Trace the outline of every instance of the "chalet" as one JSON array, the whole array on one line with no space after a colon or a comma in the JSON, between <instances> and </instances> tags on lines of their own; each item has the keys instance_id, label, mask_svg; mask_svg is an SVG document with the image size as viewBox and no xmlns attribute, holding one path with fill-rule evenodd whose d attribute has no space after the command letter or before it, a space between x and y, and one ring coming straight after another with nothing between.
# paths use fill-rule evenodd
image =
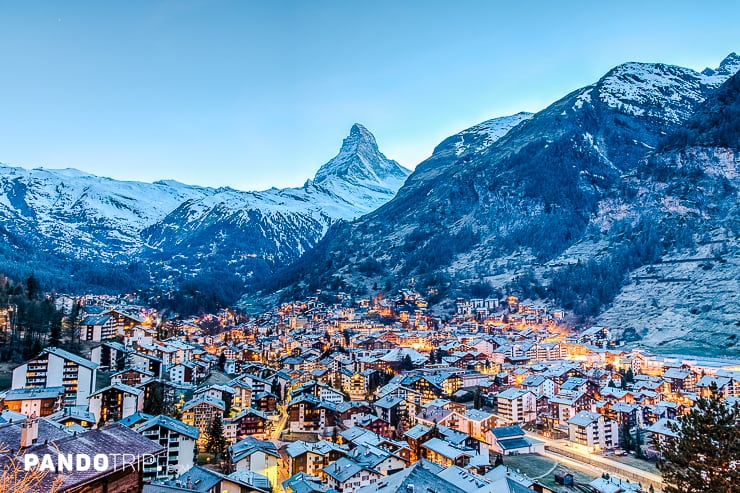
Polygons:
<instances>
[{"instance_id":1,"label":"chalet","mask_svg":"<svg viewBox=\"0 0 740 493\"><path fill-rule=\"evenodd\" d=\"M570 441L587 448L592 451L598 451L612 449L618 447L618 423L598 413L586 411L579 411L577 414L568 420L569 436Z\"/></svg>"},{"instance_id":2,"label":"chalet","mask_svg":"<svg viewBox=\"0 0 740 493\"><path fill-rule=\"evenodd\" d=\"M100 454L107 455L108 467L104 470L95 472L72 470L61 473L51 472L42 478L39 491L51 491L54 483L61 480L62 485L53 490L62 493L86 491L141 491L143 487L144 458L157 457L165 451L160 445L119 424L113 424L94 430L88 431L80 436L73 436L60 430L48 434L46 425L42 425L43 418L0 426L0 441L10 445L14 450L21 449L16 459L22 462L25 454L34 454L38 457L49 456L55 465L58 461L58 455L85 455L92 457ZM13 454L0 454L0 468L4 469L13 458ZM123 452L129 457L124 465L122 458Z\"/></svg>"},{"instance_id":3,"label":"chalet","mask_svg":"<svg viewBox=\"0 0 740 493\"><path fill-rule=\"evenodd\" d=\"M379 435L388 438L395 436L398 427L394 428L391 423L380 417L371 414L367 414L356 419L354 425L361 427Z\"/></svg>"},{"instance_id":4,"label":"chalet","mask_svg":"<svg viewBox=\"0 0 740 493\"><path fill-rule=\"evenodd\" d=\"M226 383L225 385L237 392L233 395L232 408L239 410L251 407L252 393L252 388L250 384L241 379L237 378Z\"/></svg>"},{"instance_id":5,"label":"chalet","mask_svg":"<svg viewBox=\"0 0 740 493\"><path fill-rule=\"evenodd\" d=\"M461 415L457 429L480 441L488 443L486 442L487 432L496 425L496 417L492 414L481 410L471 409Z\"/></svg>"},{"instance_id":6,"label":"chalet","mask_svg":"<svg viewBox=\"0 0 740 493\"><path fill-rule=\"evenodd\" d=\"M115 319L109 315L105 314L101 315L88 315L79 323L79 337L81 341L99 342L113 339L117 336Z\"/></svg>"},{"instance_id":7,"label":"chalet","mask_svg":"<svg viewBox=\"0 0 740 493\"><path fill-rule=\"evenodd\" d=\"M228 492L251 493L271 493L272 489L270 482L267 477L250 471L236 471L227 475L198 466L194 466L174 480L170 481L164 486L153 484L144 486L143 493L183 492L200 493Z\"/></svg>"},{"instance_id":8,"label":"chalet","mask_svg":"<svg viewBox=\"0 0 740 493\"><path fill-rule=\"evenodd\" d=\"M134 387L139 386L152 380L156 377L153 373L137 368L126 368L122 370L114 373L110 376L110 384L122 384Z\"/></svg>"},{"instance_id":9,"label":"chalet","mask_svg":"<svg viewBox=\"0 0 740 493\"><path fill-rule=\"evenodd\" d=\"M234 435L237 440L250 436L263 439L267 438L270 423L269 418L266 413L252 408L246 408L233 417L224 420L224 426L234 425Z\"/></svg>"},{"instance_id":10,"label":"chalet","mask_svg":"<svg viewBox=\"0 0 740 493\"><path fill-rule=\"evenodd\" d=\"M196 378L195 367L194 363L184 361L170 366L168 372L170 381L179 384L194 384Z\"/></svg>"},{"instance_id":11,"label":"chalet","mask_svg":"<svg viewBox=\"0 0 740 493\"><path fill-rule=\"evenodd\" d=\"M672 440L678 436L678 423L674 420L662 418L644 429L646 433L645 448L646 455L650 458L660 458L659 445L663 445L667 440Z\"/></svg>"},{"instance_id":12,"label":"chalet","mask_svg":"<svg viewBox=\"0 0 740 493\"><path fill-rule=\"evenodd\" d=\"M368 443L356 446L347 456L353 461L362 466L368 467L375 471L379 472L383 475L391 474L406 467L409 462L402 457L385 449L375 445Z\"/></svg>"},{"instance_id":13,"label":"chalet","mask_svg":"<svg viewBox=\"0 0 740 493\"><path fill-rule=\"evenodd\" d=\"M310 475L303 472L300 472L293 475L283 482L282 485L283 489L288 493L325 493L330 489L319 477Z\"/></svg>"},{"instance_id":14,"label":"chalet","mask_svg":"<svg viewBox=\"0 0 740 493\"><path fill-rule=\"evenodd\" d=\"M409 445L410 450L411 452L410 459L413 464L421 458L421 447L423 443L436 436L438 432L437 433L436 427L420 423L405 432L404 436Z\"/></svg>"},{"instance_id":15,"label":"chalet","mask_svg":"<svg viewBox=\"0 0 740 493\"><path fill-rule=\"evenodd\" d=\"M290 431L312 431L322 433L327 431L327 428L333 428L338 424L339 418L335 405L329 402L323 401L311 394L304 394L296 398L293 398L287 406L288 422Z\"/></svg>"},{"instance_id":16,"label":"chalet","mask_svg":"<svg viewBox=\"0 0 740 493\"><path fill-rule=\"evenodd\" d=\"M663 374L663 378L671 384L671 391L675 393L680 392L695 392L696 376L690 369L684 368L668 368Z\"/></svg>"},{"instance_id":17,"label":"chalet","mask_svg":"<svg viewBox=\"0 0 740 493\"><path fill-rule=\"evenodd\" d=\"M535 421L536 415L536 403L535 394L528 390L516 388L511 388L499 393L496 397L498 409L498 414L503 423L525 423Z\"/></svg>"},{"instance_id":18,"label":"chalet","mask_svg":"<svg viewBox=\"0 0 740 493\"><path fill-rule=\"evenodd\" d=\"M290 442L284 450L287 460L289 474L294 475L298 473L305 473L314 476L321 477L323 474L322 470L327 466L341 457L349 454L349 449L345 446L324 440L314 443L309 443L302 441Z\"/></svg>"},{"instance_id":19,"label":"chalet","mask_svg":"<svg viewBox=\"0 0 740 493\"><path fill-rule=\"evenodd\" d=\"M335 403L339 403L345 400L345 394L325 384L312 380L304 383L291 391L291 397L297 397L303 394L308 393L317 397L324 401Z\"/></svg>"},{"instance_id":20,"label":"chalet","mask_svg":"<svg viewBox=\"0 0 740 493\"><path fill-rule=\"evenodd\" d=\"M372 409L370 405L367 401L344 401L335 405L336 411L338 413L343 425L347 428L355 426L358 420L367 415L372 414Z\"/></svg>"},{"instance_id":21,"label":"chalet","mask_svg":"<svg viewBox=\"0 0 740 493\"><path fill-rule=\"evenodd\" d=\"M265 413L270 414L276 412L277 408L278 396L271 392L262 392L252 395L252 404L253 408Z\"/></svg>"},{"instance_id":22,"label":"chalet","mask_svg":"<svg viewBox=\"0 0 740 493\"><path fill-rule=\"evenodd\" d=\"M58 348L46 348L42 353L29 361L18 366L13 371L11 389L38 389L50 387L64 387L64 406L87 406L89 397L95 390L98 364L86 359Z\"/></svg>"},{"instance_id":23,"label":"chalet","mask_svg":"<svg viewBox=\"0 0 740 493\"><path fill-rule=\"evenodd\" d=\"M523 388L532 392L538 397L544 396L551 397L555 395L557 388L554 381L542 375L536 374L538 375L533 374L524 379L521 384Z\"/></svg>"},{"instance_id":24,"label":"chalet","mask_svg":"<svg viewBox=\"0 0 740 493\"><path fill-rule=\"evenodd\" d=\"M258 439L252 437L248 437L230 446L228 450L229 456L232 466L235 471L250 471L267 477L271 485L277 486L277 475L278 463L280 456L276 447L272 442Z\"/></svg>"},{"instance_id":25,"label":"chalet","mask_svg":"<svg viewBox=\"0 0 740 493\"><path fill-rule=\"evenodd\" d=\"M549 400L549 415L551 419L551 426L564 429L568 428L568 420L580 411L590 409L593 401L588 395L582 392L574 391L562 391Z\"/></svg>"},{"instance_id":26,"label":"chalet","mask_svg":"<svg viewBox=\"0 0 740 493\"><path fill-rule=\"evenodd\" d=\"M114 384L99 390L89 396L89 410L95 417L97 423L115 422L139 411L143 411L144 403L144 391L141 389L122 384Z\"/></svg>"},{"instance_id":27,"label":"chalet","mask_svg":"<svg viewBox=\"0 0 740 493\"><path fill-rule=\"evenodd\" d=\"M343 493L354 493L362 487L372 485L378 482L382 477L380 473L368 467L359 464L345 457L342 457L333 463L325 467L323 470L327 485Z\"/></svg>"},{"instance_id":28,"label":"chalet","mask_svg":"<svg viewBox=\"0 0 740 493\"><path fill-rule=\"evenodd\" d=\"M477 455L475 450L456 446L449 443L444 440L435 437L428 440L421 445L421 456L426 459L441 465L448 467L452 465L456 465L463 468L468 466L472 458Z\"/></svg>"},{"instance_id":29,"label":"chalet","mask_svg":"<svg viewBox=\"0 0 740 493\"><path fill-rule=\"evenodd\" d=\"M696 387L700 396L703 397L709 397L712 392L712 386L716 386L718 394L725 397L740 397L740 376L734 375L730 376L704 376L696 383Z\"/></svg>"},{"instance_id":30,"label":"chalet","mask_svg":"<svg viewBox=\"0 0 740 493\"><path fill-rule=\"evenodd\" d=\"M195 459L196 443L200 434L198 429L173 418L163 415L158 415L133 428L136 432L165 448L166 453L159 455L153 463L146 465L144 472L144 480L158 480L173 479L193 467Z\"/></svg>"},{"instance_id":31,"label":"chalet","mask_svg":"<svg viewBox=\"0 0 740 493\"><path fill-rule=\"evenodd\" d=\"M133 353L133 349L128 348L119 342L115 341L106 341L91 350L91 360L99 365L101 369L107 369L110 371L120 371L127 367L129 356Z\"/></svg>"},{"instance_id":32,"label":"chalet","mask_svg":"<svg viewBox=\"0 0 740 493\"><path fill-rule=\"evenodd\" d=\"M27 416L44 417L48 416L61 410L63 405L65 388L61 386L56 387L36 388L23 388L13 389L0 393L0 402L4 405L5 409L23 414Z\"/></svg>"},{"instance_id":33,"label":"chalet","mask_svg":"<svg viewBox=\"0 0 740 493\"><path fill-rule=\"evenodd\" d=\"M51 421L67 427L78 427L89 429L97 424L95 417L95 415L84 408L78 407L66 407L46 417Z\"/></svg>"},{"instance_id":34,"label":"chalet","mask_svg":"<svg viewBox=\"0 0 740 493\"><path fill-rule=\"evenodd\" d=\"M217 416L222 419L226 408L224 401L220 399L215 399L207 395L202 395L192 399L184 404L182 408L182 421L186 424L196 427L200 431L200 436L198 440L198 445L204 445L206 432L211 423Z\"/></svg>"},{"instance_id":35,"label":"chalet","mask_svg":"<svg viewBox=\"0 0 740 493\"><path fill-rule=\"evenodd\" d=\"M392 427L397 426L406 407L406 403L404 399L400 397L395 397L390 395L386 395L372 403L375 413L381 418L390 423Z\"/></svg>"},{"instance_id":36,"label":"chalet","mask_svg":"<svg viewBox=\"0 0 740 493\"><path fill-rule=\"evenodd\" d=\"M614 420L621 425L626 425L631 428L636 426L643 427L643 407L637 404L632 404L624 402L617 402L608 406L605 410L603 414L609 418Z\"/></svg>"}]
</instances>

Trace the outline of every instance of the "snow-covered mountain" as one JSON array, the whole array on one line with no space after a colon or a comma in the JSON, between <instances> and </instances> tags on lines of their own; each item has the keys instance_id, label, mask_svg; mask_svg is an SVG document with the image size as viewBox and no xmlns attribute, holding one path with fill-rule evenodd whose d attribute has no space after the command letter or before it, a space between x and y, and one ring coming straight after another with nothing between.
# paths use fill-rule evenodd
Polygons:
<instances>
[{"instance_id":1,"label":"snow-covered mountain","mask_svg":"<svg viewBox=\"0 0 740 493\"><path fill-rule=\"evenodd\" d=\"M213 189L185 185L174 181L150 183L118 181L89 174L74 169L52 170L39 168L31 170L0 165L0 212L4 229L22 236L38 245L63 254L81 258L112 260L130 257L139 251L141 244L139 233L146 227L160 220L184 201L196 199L215 193Z\"/></svg>"},{"instance_id":2,"label":"snow-covered mountain","mask_svg":"<svg viewBox=\"0 0 740 493\"><path fill-rule=\"evenodd\" d=\"M593 84L576 90L534 115L513 115L499 138L487 139L495 125L488 121L444 140L430 158L418 165L392 200L356 221L332 229L314 252L274 278L259 296L298 285L309 291L330 285L361 290L414 278L418 289L432 288L452 300L457 295L478 297L515 291L525 298L545 298L582 316L595 318L615 329L630 332L661 348L737 352L724 330L737 330L737 297L740 251L738 213L738 160L737 115L724 111L740 90L729 83L737 80L740 57L733 53L716 68L699 71L660 63L627 63L614 68ZM736 137L720 142L706 138L712 132ZM716 114L731 115L705 126L699 123ZM665 143L670 137L677 149L666 155ZM670 324L678 321L686 326L679 331Z\"/></svg>"},{"instance_id":3,"label":"snow-covered mountain","mask_svg":"<svg viewBox=\"0 0 740 493\"><path fill-rule=\"evenodd\" d=\"M283 264L296 259L320 240L332 224L339 220L352 220L375 209L392 198L410 172L381 153L372 134L363 125L355 124L343 142L339 154L319 169L314 179L308 181L300 188L274 189L258 192L244 192L228 189L219 190L212 194L186 201L161 220L146 229L143 234L150 255L156 258L169 257L191 263L195 259L209 263L214 256L232 263L244 258L266 264L258 271L264 274L265 268Z\"/></svg>"},{"instance_id":4,"label":"snow-covered mountain","mask_svg":"<svg viewBox=\"0 0 740 493\"><path fill-rule=\"evenodd\" d=\"M473 126L446 139L435 148L434 154L438 155L441 153L452 153L458 157L472 153L480 153L492 145L498 140L509 132L513 128L523 122L530 119L535 114L527 112L521 112L513 115L495 118Z\"/></svg>"},{"instance_id":5,"label":"snow-covered mountain","mask_svg":"<svg viewBox=\"0 0 740 493\"><path fill-rule=\"evenodd\" d=\"M263 260L265 270L294 259L317 242L334 222L359 217L391 199L410 172L380 153L372 133L357 123L352 128L338 155L318 171L316 179L307 181L303 187L252 192L191 186L172 181L146 183L118 181L73 170L25 169L0 165L0 248L7 253L1 267L6 272L24 273L33 268L11 259L42 255L45 260L56 259L61 272L65 261L153 266L152 275L159 281L175 273L186 277L199 269L204 259L235 263L244 258ZM173 257L178 259L174 268Z\"/></svg>"}]
</instances>

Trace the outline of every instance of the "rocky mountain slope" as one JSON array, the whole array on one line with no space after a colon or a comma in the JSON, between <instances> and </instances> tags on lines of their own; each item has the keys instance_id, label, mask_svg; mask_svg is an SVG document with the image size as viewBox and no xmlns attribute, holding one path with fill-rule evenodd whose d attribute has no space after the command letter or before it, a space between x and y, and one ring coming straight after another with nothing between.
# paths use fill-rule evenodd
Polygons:
<instances>
[{"instance_id":1,"label":"rocky mountain slope","mask_svg":"<svg viewBox=\"0 0 740 493\"><path fill-rule=\"evenodd\" d=\"M256 271L265 274L276 266L294 259L317 242L335 221L355 219L390 200L410 172L380 152L372 134L357 123L344 141L339 155L319 169L315 179L298 188L253 192L190 186L171 181L153 183L123 182L71 170L26 169L0 166L0 235L1 271L25 276L32 271L58 289L137 289L151 283L173 282L199 275L207 265L210 271L245 278Z\"/></svg>"},{"instance_id":2,"label":"rocky mountain slope","mask_svg":"<svg viewBox=\"0 0 740 493\"><path fill-rule=\"evenodd\" d=\"M317 248L263 286L265 294L285 287L289 293L326 286L350 290L415 277L417 286L438 288L446 295L501 293L512 289L527 297L550 299L585 318L601 317L600 321L663 348L690 346L696 350L737 352L726 340L707 335L733 336L738 309L727 309L713 321L698 315L712 311L711 290L722 289L721 310L732 303L733 279L740 277L734 262L740 230L733 215L737 208L737 141L733 146L685 147L670 152L663 148L667 137L684 132L691 119L740 67L740 57L731 53L716 69L701 72L664 64L627 63L614 68L594 84L575 91L519 124L490 144L465 146L466 135L477 134L475 128L443 141L430 158L419 165L393 200L360 220L333 228ZM684 264L673 260L715 255L711 252L723 252L703 270L705 288L693 290L689 275L674 279L670 271L654 274L655 270ZM625 308L640 296L633 288L653 275L659 284L650 288L651 298L666 311L685 304L684 317L659 317L646 306L631 311ZM701 183L692 172L667 172L663 169L701 169ZM686 343L687 330L701 343ZM688 328L675 331L675 321Z\"/></svg>"},{"instance_id":3,"label":"rocky mountain slope","mask_svg":"<svg viewBox=\"0 0 740 493\"><path fill-rule=\"evenodd\" d=\"M163 264L167 271L189 272L195 269L213 269L225 276L232 276L235 272L244 278L268 276L273 268L293 261L317 243L337 220L352 220L375 209L392 198L410 172L381 153L372 134L361 125L355 124L343 142L339 154L319 169L314 179L308 181L300 188L274 189L258 192L244 192L226 189L184 202L165 217L145 229L142 234L145 241L144 259Z\"/></svg>"}]
</instances>

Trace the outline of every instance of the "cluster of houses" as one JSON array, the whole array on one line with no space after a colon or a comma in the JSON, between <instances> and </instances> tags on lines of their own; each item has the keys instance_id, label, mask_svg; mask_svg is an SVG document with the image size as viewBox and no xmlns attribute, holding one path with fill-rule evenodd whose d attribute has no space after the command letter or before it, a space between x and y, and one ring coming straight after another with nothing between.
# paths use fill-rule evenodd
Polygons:
<instances>
[{"instance_id":1,"label":"cluster of houses","mask_svg":"<svg viewBox=\"0 0 740 493\"><path fill-rule=\"evenodd\" d=\"M542 453L547 441L585 453L605 452L619 448L626 435L634 436L646 457L657 455L655 444L674 435L670 423L715 387L730 401L740 399L740 368L655 357L640 351L615 348L608 328L594 327L578 332L564 328L561 313L509 297L505 300L457 300L457 315L446 323L429 316L423 296L407 289L394 298L351 300L343 296L330 306L314 298L284 305L254 320L210 334L194 322L180 323L169 337L152 327L151 317L125 310L84 306L79 329L80 338L92 344L88 357L51 347L14 369L11 388L0 393L0 441L25 454L52 447L62 454L83 437L88 448L115 435L122 450L141 458L139 467L100 476L73 475L65 482L66 491L95 487L118 491L340 492L457 491L551 491L545 486L497 463L511 455ZM229 448L223 460L204 463L210 428L218 420Z\"/></svg>"}]
</instances>

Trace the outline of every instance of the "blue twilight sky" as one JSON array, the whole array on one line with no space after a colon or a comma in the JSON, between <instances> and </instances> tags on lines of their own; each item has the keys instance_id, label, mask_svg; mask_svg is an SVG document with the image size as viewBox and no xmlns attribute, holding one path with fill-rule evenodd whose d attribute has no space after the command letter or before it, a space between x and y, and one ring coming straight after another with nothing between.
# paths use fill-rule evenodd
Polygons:
<instances>
[{"instance_id":1,"label":"blue twilight sky","mask_svg":"<svg viewBox=\"0 0 740 493\"><path fill-rule=\"evenodd\" d=\"M374 133L384 154L411 168L430 155L435 145L447 136L486 119L525 110L536 111L578 87L592 83L612 67L625 61L658 61L696 68L715 67L729 52L740 51L739 1L517 1L223 1L0 1L0 162L24 167L75 168L113 178L146 181L169 178L192 184L250 189L300 185L337 152L352 123L360 122Z\"/></svg>"}]
</instances>

